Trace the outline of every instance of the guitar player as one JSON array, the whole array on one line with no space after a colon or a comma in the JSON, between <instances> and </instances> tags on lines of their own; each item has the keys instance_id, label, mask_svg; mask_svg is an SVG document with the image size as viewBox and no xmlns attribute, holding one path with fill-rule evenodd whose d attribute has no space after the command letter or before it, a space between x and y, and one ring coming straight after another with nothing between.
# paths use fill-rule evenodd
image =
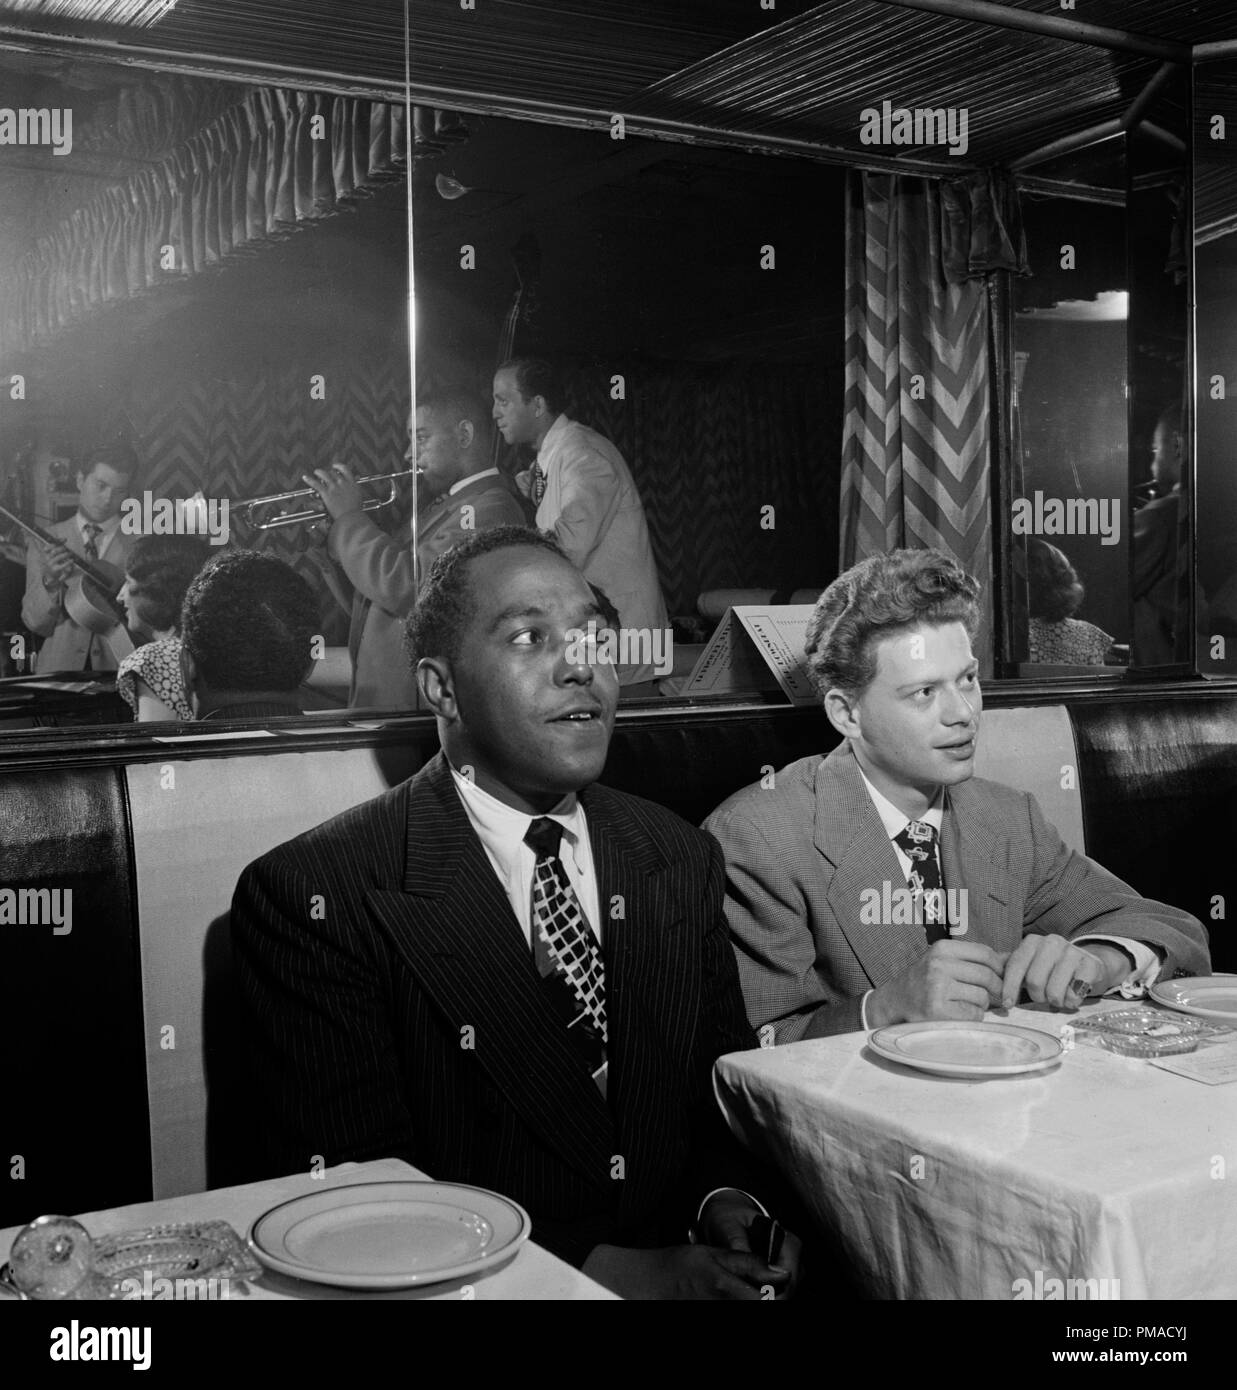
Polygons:
<instances>
[{"instance_id":1,"label":"guitar player","mask_svg":"<svg viewBox=\"0 0 1237 1390\"><path fill-rule=\"evenodd\" d=\"M77 571L65 550L91 561L101 561L118 571L117 591L122 580L124 563L134 538L122 532L120 512L138 465L134 451L126 445L103 445L89 450L77 475L78 505L75 515L46 529L62 543L55 549L31 539L26 559L26 585L21 620L31 632L45 639L38 654L38 672L115 670L118 663L106 639L76 622L65 610L66 591Z\"/></svg>"}]
</instances>

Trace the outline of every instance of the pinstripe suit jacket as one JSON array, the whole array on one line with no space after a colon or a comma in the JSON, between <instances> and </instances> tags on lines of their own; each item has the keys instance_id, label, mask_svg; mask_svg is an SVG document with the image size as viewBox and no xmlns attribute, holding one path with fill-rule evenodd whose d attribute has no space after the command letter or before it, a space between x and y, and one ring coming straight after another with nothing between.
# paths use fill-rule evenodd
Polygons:
<instances>
[{"instance_id":1,"label":"pinstripe suit jacket","mask_svg":"<svg viewBox=\"0 0 1237 1390\"><path fill-rule=\"evenodd\" d=\"M751 1165L729 1136L713 1098L710 1072L717 1055L755 1045L744 1014L722 906L725 872L715 843L663 807L596 785L582 792L603 906L610 1067L608 1104L599 1094L548 1006L523 933L458 797L442 754L409 781L277 848L245 869L236 889L231 918L235 962L246 1021L255 1112L248 1142L263 1145L261 1163L243 1165L254 1176L307 1169L317 1154L330 1162L400 1156L438 1178L500 1190L529 1208L536 1240L578 1265L597 1242L654 1246L682 1242L700 1199L716 1185L751 1186Z\"/></svg>"},{"instance_id":2,"label":"pinstripe suit jacket","mask_svg":"<svg viewBox=\"0 0 1237 1390\"><path fill-rule=\"evenodd\" d=\"M865 924L861 917L864 891L906 884L897 856L862 779L848 742L827 755L804 758L777 772L773 789L750 786L724 802L704 824L722 845L727 864L726 908L749 1018L756 1029L772 1022L779 1042L799 1041L811 1026L813 1035L859 1030L861 996L908 968L927 948L923 926ZM1009 952L1029 931L1075 936L1098 933L1144 941L1166 952L1162 977L1209 972L1206 932L1197 920L1179 909L1140 897L1122 881L1065 846L1031 795L976 777L947 790L941 838L942 876L947 889L967 889L967 939Z\"/></svg>"}]
</instances>

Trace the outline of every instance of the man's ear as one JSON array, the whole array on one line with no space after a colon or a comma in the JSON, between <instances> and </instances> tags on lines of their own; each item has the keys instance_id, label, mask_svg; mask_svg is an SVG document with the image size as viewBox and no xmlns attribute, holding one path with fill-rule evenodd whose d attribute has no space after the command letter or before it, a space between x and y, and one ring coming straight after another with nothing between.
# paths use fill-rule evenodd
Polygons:
<instances>
[{"instance_id":1,"label":"man's ear","mask_svg":"<svg viewBox=\"0 0 1237 1390\"><path fill-rule=\"evenodd\" d=\"M462 450L468 450L472 446L476 432L473 423L468 420L461 420L457 426L457 445Z\"/></svg>"},{"instance_id":2,"label":"man's ear","mask_svg":"<svg viewBox=\"0 0 1237 1390\"><path fill-rule=\"evenodd\" d=\"M78 468L75 475L76 488L80 492L85 484L87 474Z\"/></svg>"},{"instance_id":3,"label":"man's ear","mask_svg":"<svg viewBox=\"0 0 1237 1390\"><path fill-rule=\"evenodd\" d=\"M438 717L454 721L458 716L458 709L454 687L453 673L449 662L443 658L433 657L419 660L416 669L416 677L422 700Z\"/></svg>"},{"instance_id":4,"label":"man's ear","mask_svg":"<svg viewBox=\"0 0 1237 1390\"><path fill-rule=\"evenodd\" d=\"M199 712L200 704L196 690L197 671L196 664L187 647L182 642L179 661L183 684L188 698L188 702L195 715Z\"/></svg>"},{"instance_id":5,"label":"man's ear","mask_svg":"<svg viewBox=\"0 0 1237 1390\"><path fill-rule=\"evenodd\" d=\"M538 395L534 398L535 404L535 412L538 416L544 413L548 413L548 405L546 399L543 395Z\"/></svg>"},{"instance_id":6,"label":"man's ear","mask_svg":"<svg viewBox=\"0 0 1237 1390\"><path fill-rule=\"evenodd\" d=\"M824 710L833 727L845 738L861 733L856 701L845 692L837 688L831 688L824 697Z\"/></svg>"}]
</instances>

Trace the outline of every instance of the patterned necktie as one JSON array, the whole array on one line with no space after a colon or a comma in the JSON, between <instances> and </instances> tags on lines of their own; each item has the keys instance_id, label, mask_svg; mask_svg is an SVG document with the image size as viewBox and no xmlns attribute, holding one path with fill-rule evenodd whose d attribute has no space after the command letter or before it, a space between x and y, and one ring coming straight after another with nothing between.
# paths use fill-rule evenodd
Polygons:
<instances>
[{"instance_id":1,"label":"patterned necktie","mask_svg":"<svg viewBox=\"0 0 1237 1390\"><path fill-rule=\"evenodd\" d=\"M603 961L594 938L558 855L563 827L547 817L533 820L524 840L537 854L532 889L531 923L534 958L547 995L604 1098L606 1091L607 1058L606 1053L607 1033Z\"/></svg>"},{"instance_id":2,"label":"patterned necktie","mask_svg":"<svg viewBox=\"0 0 1237 1390\"><path fill-rule=\"evenodd\" d=\"M97 545L97 539L101 532L103 527L91 522L85 522L82 527L85 536L84 545L84 555L89 560L96 560L100 557Z\"/></svg>"},{"instance_id":3,"label":"patterned necktie","mask_svg":"<svg viewBox=\"0 0 1237 1390\"><path fill-rule=\"evenodd\" d=\"M921 901L928 944L950 937L946 920L943 885L937 846L937 831L931 824L921 821L912 821L893 839L911 861L911 870L908 881L911 891Z\"/></svg>"},{"instance_id":4,"label":"patterned necktie","mask_svg":"<svg viewBox=\"0 0 1237 1390\"><path fill-rule=\"evenodd\" d=\"M530 473L530 496L534 507L539 507L546 490L547 481L545 472L538 461L534 461Z\"/></svg>"}]
</instances>

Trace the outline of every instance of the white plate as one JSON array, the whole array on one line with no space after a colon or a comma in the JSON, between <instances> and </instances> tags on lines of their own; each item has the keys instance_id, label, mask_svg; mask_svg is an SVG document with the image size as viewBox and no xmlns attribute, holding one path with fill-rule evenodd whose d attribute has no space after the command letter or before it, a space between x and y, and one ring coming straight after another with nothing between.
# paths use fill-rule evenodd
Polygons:
<instances>
[{"instance_id":1,"label":"white plate","mask_svg":"<svg viewBox=\"0 0 1237 1390\"><path fill-rule=\"evenodd\" d=\"M248 1238L256 1256L270 1268L303 1280L339 1286L378 1289L400 1288L448 1280L475 1273L510 1256L528 1238L532 1222L522 1207L497 1193L461 1184L413 1180L363 1183L330 1188L283 1202L254 1220Z\"/></svg>"},{"instance_id":2,"label":"white plate","mask_svg":"<svg viewBox=\"0 0 1237 1390\"><path fill-rule=\"evenodd\" d=\"M880 1028L868 1036L868 1045L883 1058L920 1070L941 1074L990 1076L1020 1074L1040 1070L1056 1063L1064 1051L1059 1039L1043 1031L1019 1025L991 1022L972 1023L936 1021L906 1023Z\"/></svg>"},{"instance_id":3,"label":"white plate","mask_svg":"<svg viewBox=\"0 0 1237 1390\"><path fill-rule=\"evenodd\" d=\"M1229 975L1185 977L1155 983L1147 992L1157 1003L1190 1015L1225 1021L1237 1027L1237 977Z\"/></svg>"}]
</instances>

